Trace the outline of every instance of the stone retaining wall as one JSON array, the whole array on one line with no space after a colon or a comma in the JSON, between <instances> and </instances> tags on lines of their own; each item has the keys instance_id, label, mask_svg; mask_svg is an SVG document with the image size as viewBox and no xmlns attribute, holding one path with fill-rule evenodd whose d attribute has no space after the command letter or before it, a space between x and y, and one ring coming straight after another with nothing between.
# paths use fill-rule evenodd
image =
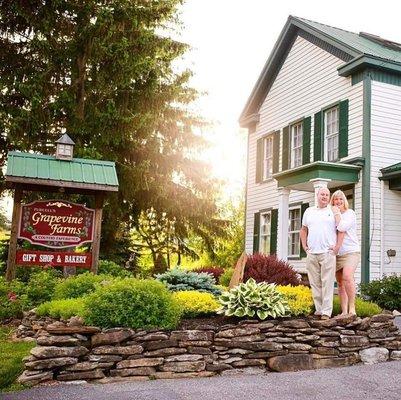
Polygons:
<instances>
[{"instance_id":1,"label":"stone retaining wall","mask_svg":"<svg viewBox=\"0 0 401 400\"><path fill-rule=\"evenodd\" d=\"M233 325L225 325L218 328L210 325L200 325L194 330L163 331L159 330L148 331L118 328L106 330L80 325L75 320L69 323L55 322L40 330L37 339L37 345L24 360L26 369L18 380L23 383L36 384L47 380L70 381L82 380L103 383L112 381L180 377L202 377L244 371L291 371L351 365L359 362L372 363L394 359L401 359L401 334L393 322L393 315L381 314L368 318L345 317L341 319L317 320L313 318L273 320L265 321L245 320Z\"/></svg>"}]
</instances>

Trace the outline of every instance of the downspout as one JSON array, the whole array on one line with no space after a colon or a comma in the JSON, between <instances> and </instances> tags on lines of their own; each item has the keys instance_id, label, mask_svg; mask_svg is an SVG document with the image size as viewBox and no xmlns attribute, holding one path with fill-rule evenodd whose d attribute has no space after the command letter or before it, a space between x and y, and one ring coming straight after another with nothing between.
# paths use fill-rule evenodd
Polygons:
<instances>
[{"instance_id":1,"label":"downspout","mask_svg":"<svg viewBox=\"0 0 401 400\"><path fill-rule=\"evenodd\" d=\"M380 193L381 216L380 221L380 244L381 242L380 249L380 272L379 279L381 279L383 275L384 269L384 251L385 247L384 238L384 219L385 215L384 202L384 180L381 180Z\"/></svg>"},{"instance_id":2,"label":"downspout","mask_svg":"<svg viewBox=\"0 0 401 400\"><path fill-rule=\"evenodd\" d=\"M362 233L361 254L361 282L366 283L370 281L370 215L371 211L370 206L370 185L371 163L371 90L371 76L369 71L365 71L363 77L363 124L362 147L362 155L365 160L362 177L362 224L361 229Z\"/></svg>"}]
</instances>

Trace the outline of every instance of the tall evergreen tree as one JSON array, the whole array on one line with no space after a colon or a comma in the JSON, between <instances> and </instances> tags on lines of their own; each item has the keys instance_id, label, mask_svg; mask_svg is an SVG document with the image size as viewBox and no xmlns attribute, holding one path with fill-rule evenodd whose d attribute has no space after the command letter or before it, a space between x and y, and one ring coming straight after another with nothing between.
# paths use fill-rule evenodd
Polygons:
<instances>
[{"instance_id":1,"label":"tall evergreen tree","mask_svg":"<svg viewBox=\"0 0 401 400\"><path fill-rule=\"evenodd\" d=\"M192 73L188 70L177 72L176 63L187 50L187 46L171 38L169 34L178 22L177 12L182 0L0 0L0 166L4 165L7 151L14 149L53 153L53 144L64 130L76 141L75 156L112 160L116 162L120 186L119 194L109 197L105 210L102 251L108 254L137 221L141 211L152 207L176 220L176 232L183 237L192 229L205 238L208 244L212 245L213 234L221 229L215 219L214 183L210 178L208 167L193 156L206 143L195 131L202 123L201 118L188 112L188 106L196 97L198 93L187 85Z\"/></svg>"}]
</instances>

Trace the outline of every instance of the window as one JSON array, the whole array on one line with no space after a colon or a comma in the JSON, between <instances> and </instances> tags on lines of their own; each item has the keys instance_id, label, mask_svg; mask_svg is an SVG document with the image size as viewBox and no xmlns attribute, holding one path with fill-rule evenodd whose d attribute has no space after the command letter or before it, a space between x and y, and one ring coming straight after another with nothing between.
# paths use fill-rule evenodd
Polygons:
<instances>
[{"instance_id":1,"label":"window","mask_svg":"<svg viewBox=\"0 0 401 400\"><path fill-rule=\"evenodd\" d=\"M71 146L69 145L59 144L58 146L58 150L60 155L71 156Z\"/></svg>"},{"instance_id":2,"label":"window","mask_svg":"<svg viewBox=\"0 0 401 400\"><path fill-rule=\"evenodd\" d=\"M325 160L331 162L336 162L339 158L339 107L335 107L328 110L324 112L324 130L325 138L324 142L325 154Z\"/></svg>"},{"instance_id":3,"label":"window","mask_svg":"<svg viewBox=\"0 0 401 400\"><path fill-rule=\"evenodd\" d=\"M270 211L268 212L264 212L260 214L260 237L259 250L261 253L268 254L270 253L270 249L271 227L271 213Z\"/></svg>"},{"instance_id":4,"label":"window","mask_svg":"<svg viewBox=\"0 0 401 400\"><path fill-rule=\"evenodd\" d=\"M291 126L291 139L290 150L291 148L290 156L291 164L290 162L291 169L302 165L302 154L303 132L303 127L302 122L296 124Z\"/></svg>"},{"instance_id":5,"label":"window","mask_svg":"<svg viewBox=\"0 0 401 400\"><path fill-rule=\"evenodd\" d=\"M267 179L271 178L273 171L273 136L271 135L264 138L263 139L263 180L267 180Z\"/></svg>"},{"instance_id":6,"label":"window","mask_svg":"<svg viewBox=\"0 0 401 400\"><path fill-rule=\"evenodd\" d=\"M299 232L301 228L301 206L296 207L291 207L289 210L289 229L288 252L288 257L300 257L300 239Z\"/></svg>"}]
</instances>

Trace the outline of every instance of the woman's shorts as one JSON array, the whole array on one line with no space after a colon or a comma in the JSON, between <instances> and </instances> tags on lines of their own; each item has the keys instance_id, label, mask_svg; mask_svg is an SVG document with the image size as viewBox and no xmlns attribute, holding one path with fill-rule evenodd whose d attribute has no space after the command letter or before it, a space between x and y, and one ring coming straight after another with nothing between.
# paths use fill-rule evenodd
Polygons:
<instances>
[{"instance_id":1,"label":"woman's shorts","mask_svg":"<svg viewBox=\"0 0 401 400\"><path fill-rule=\"evenodd\" d=\"M345 267L351 267L355 270L358 265L360 261L360 252L353 252L351 253L347 253L340 256L337 255L336 260L336 271L338 271Z\"/></svg>"}]
</instances>

